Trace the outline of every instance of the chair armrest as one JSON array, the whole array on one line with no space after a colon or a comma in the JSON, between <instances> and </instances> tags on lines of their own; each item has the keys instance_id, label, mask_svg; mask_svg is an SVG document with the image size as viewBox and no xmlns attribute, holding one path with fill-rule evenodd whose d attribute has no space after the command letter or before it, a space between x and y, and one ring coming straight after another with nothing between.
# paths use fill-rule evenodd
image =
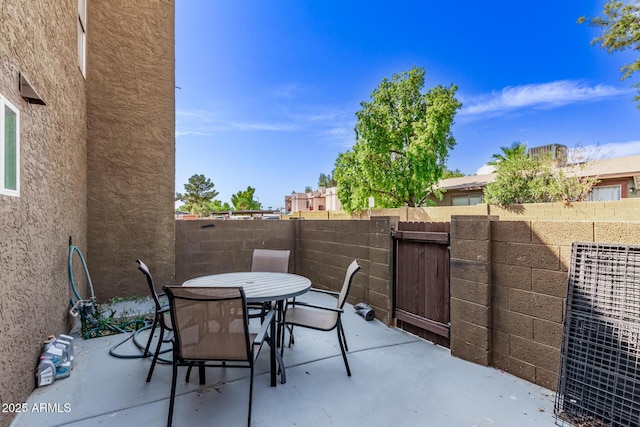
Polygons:
<instances>
[{"instance_id":1,"label":"chair armrest","mask_svg":"<svg viewBox=\"0 0 640 427\"><path fill-rule=\"evenodd\" d=\"M288 305L294 306L298 306L298 305L317 309L335 312L339 313L343 313L344 311L343 309L335 307L331 307L316 305L301 301L296 301L289 304Z\"/></svg>"},{"instance_id":2,"label":"chair armrest","mask_svg":"<svg viewBox=\"0 0 640 427\"><path fill-rule=\"evenodd\" d=\"M253 344L262 344L264 341L268 332L269 327L275 318L275 309L271 309L265 316L264 321L263 321L256 337L253 342Z\"/></svg>"},{"instance_id":3,"label":"chair armrest","mask_svg":"<svg viewBox=\"0 0 640 427\"><path fill-rule=\"evenodd\" d=\"M310 288L310 289L311 292L315 292L332 295L337 296L339 295L339 292L332 291L315 288Z\"/></svg>"}]
</instances>

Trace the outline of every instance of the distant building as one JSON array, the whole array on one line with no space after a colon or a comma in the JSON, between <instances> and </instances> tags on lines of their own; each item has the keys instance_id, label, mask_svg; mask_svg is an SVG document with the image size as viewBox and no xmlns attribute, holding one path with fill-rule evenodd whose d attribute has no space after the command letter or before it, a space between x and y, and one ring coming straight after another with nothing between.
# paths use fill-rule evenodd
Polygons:
<instances>
[{"instance_id":1,"label":"distant building","mask_svg":"<svg viewBox=\"0 0 640 427\"><path fill-rule=\"evenodd\" d=\"M290 196L285 196L285 208L287 212L326 211L324 210L335 211L343 210L337 195L337 187L318 187L317 190L310 192L292 192Z\"/></svg>"},{"instance_id":2,"label":"distant building","mask_svg":"<svg viewBox=\"0 0 640 427\"><path fill-rule=\"evenodd\" d=\"M598 178L599 182L593 189L589 201L603 201L618 200L629 198L640 197L640 155L606 159L585 163L584 168L576 172L581 176ZM496 177L495 173L476 175L440 180L439 188L446 191L442 200L434 200L437 206L452 206L473 205L482 203L484 190L487 184L494 181ZM569 165L565 169L567 174L575 173Z\"/></svg>"}]
</instances>

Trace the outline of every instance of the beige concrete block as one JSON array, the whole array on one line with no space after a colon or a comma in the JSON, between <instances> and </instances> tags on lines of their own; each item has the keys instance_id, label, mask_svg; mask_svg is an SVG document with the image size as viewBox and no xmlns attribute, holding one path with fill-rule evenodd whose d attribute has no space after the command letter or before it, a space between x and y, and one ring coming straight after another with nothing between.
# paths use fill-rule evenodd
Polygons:
<instances>
[{"instance_id":1,"label":"beige concrete block","mask_svg":"<svg viewBox=\"0 0 640 427\"><path fill-rule=\"evenodd\" d=\"M491 262L495 264L496 263L505 264L507 261L507 252L508 246L507 242L496 242L494 240L491 244Z\"/></svg>"},{"instance_id":2,"label":"beige concrete block","mask_svg":"<svg viewBox=\"0 0 640 427\"><path fill-rule=\"evenodd\" d=\"M492 284L512 288L527 290L531 290L532 286L532 270L530 267L526 267L514 265L500 264L492 264L491 275L492 273Z\"/></svg>"},{"instance_id":3,"label":"beige concrete block","mask_svg":"<svg viewBox=\"0 0 640 427\"><path fill-rule=\"evenodd\" d=\"M450 274L451 278L456 278L468 281L488 284L490 277L490 268L488 264L483 262L477 262L452 258L450 261Z\"/></svg>"},{"instance_id":4,"label":"beige concrete block","mask_svg":"<svg viewBox=\"0 0 640 427\"><path fill-rule=\"evenodd\" d=\"M451 298L458 298L458 299L482 305L488 306L491 300L490 285L465 280L457 278L450 278L450 294Z\"/></svg>"},{"instance_id":5,"label":"beige concrete block","mask_svg":"<svg viewBox=\"0 0 640 427\"><path fill-rule=\"evenodd\" d=\"M495 364L496 355L501 354L508 355L510 350L510 338L508 333L500 330L493 329L491 337L492 338L491 342L492 346L491 350L493 357L493 363Z\"/></svg>"},{"instance_id":6,"label":"beige concrete block","mask_svg":"<svg viewBox=\"0 0 640 427\"><path fill-rule=\"evenodd\" d=\"M514 289L510 289L509 296L509 307L512 311L547 320L560 323L562 319L564 308L564 303L562 298L555 297L542 294Z\"/></svg>"},{"instance_id":7,"label":"beige concrete block","mask_svg":"<svg viewBox=\"0 0 640 427\"><path fill-rule=\"evenodd\" d=\"M451 239L474 240L489 240L491 227L490 222L490 217L480 216L461 216L453 215L451 218Z\"/></svg>"},{"instance_id":8,"label":"beige concrete block","mask_svg":"<svg viewBox=\"0 0 640 427\"><path fill-rule=\"evenodd\" d=\"M457 339L471 344L477 347L489 350L490 340L490 330L486 327L481 326L461 320L457 317L451 317L451 336Z\"/></svg>"},{"instance_id":9,"label":"beige concrete block","mask_svg":"<svg viewBox=\"0 0 640 427\"><path fill-rule=\"evenodd\" d=\"M540 367L549 371L557 372L559 366L560 356L560 350L556 348L512 335L511 338L511 356L514 358L537 367Z\"/></svg>"},{"instance_id":10,"label":"beige concrete block","mask_svg":"<svg viewBox=\"0 0 640 427\"><path fill-rule=\"evenodd\" d=\"M484 366L489 366L490 362L490 354L488 350L484 348L478 347L468 342L461 340L452 337L450 344L452 356L474 363Z\"/></svg>"},{"instance_id":11,"label":"beige concrete block","mask_svg":"<svg viewBox=\"0 0 640 427\"><path fill-rule=\"evenodd\" d=\"M496 330L502 331L510 335L516 335L523 338L530 339L534 339L534 318L530 316L507 310L494 308L492 322L492 327Z\"/></svg>"},{"instance_id":12,"label":"beige concrete block","mask_svg":"<svg viewBox=\"0 0 640 427\"><path fill-rule=\"evenodd\" d=\"M560 323L547 321L542 319L533 319L533 339L537 342L541 343L554 348L560 350L562 338L562 324Z\"/></svg>"},{"instance_id":13,"label":"beige concrete block","mask_svg":"<svg viewBox=\"0 0 640 427\"><path fill-rule=\"evenodd\" d=\"M450 255L453 258L482 262L488 262L490 259L490 242L486 240L472 240L452 239Z\"/></svg>"},{"instance_id":14,"label":"beige concrete block","mask_svg":"<svg viewBox=\"0 0 640 427\"><path fill-rule=\"evenodd\" d=\"M593 237L593 226L591 222L579 222L549 221L536 221L532 223L532 242L546 244L551 246L560 245L568 245L575 241L590 241Z\"/></svg>"},{"instance_id":15,"label":"beige concrete block","mask_svg":"<svg viewBox=\"0 0 640 427\"><path fill-rule=\"evenodd\" d=\"M532 289L534 292L558 297L562 298L566 297L567 282L568 276L566 271L555 271L539 269L532 269Z\"/></svg>"},{"instance_id":16,"label":"beige concrete block","mask_svg":"<svg viewBox=\"0 0 640 427\"><path fill-rule=\"evenodd\" d=\"M550 371L536 366L535 380L535 384L539 385L552 391L557 391L558 379L558 371Z\"/></svg>"},{"instance_id":17,"label":"beige concrete block","mask_svg":"<svg viewBox=\"0 0 640 427\"><path fill-rule=\"evenodd\" d=\"M450 318L452 323L458 323L458 321L462 321L485 327L490 327L490 314L489 307L454 298L450 298Z\"/></svg>"},{"instance_id":18,"label":"beige concrete block","mask_svg":"<svg viewBox=\"0 0 640 427\"><path fill-rule=\"evenodd\" d=\"M640 222L596 222L594 225L594 241L601 243L614 243L623 244L640 245Z\"/></svg>"},{"instance_id":19,"label":"beige concrete block","mask_svg":"<svg viewBox=\"0 0 640 427\"><path fill-rule=\"evenodd\" d=\"M493 241L514 242L527 243L531 242L531 223L528 221L499 221L492 223L491 237Z\"/></svg>"},{"instance_id":20,"label":"beige concrete block","mask_svg":"<svg viewBox=\"0 0 640 427\"><path fill-rule=\"evenodd\" d=\"M545 245L534 244L508 243L507 250L507 263L510 264L552 270L560 270L559 252L559 248Z\"/></svg>"},{"instance_id":21,"label":"beige concrete block","mask_svg":"<svg viewBox=\"0 0 640 427\"><path fill-rule=\"evenodd\" d=\"M519 359L506 355L501 354L499 358L494 357L494 365L508 373L530 382L534 383L535 379L536 367Z\"/></svg>"}]
</instances>

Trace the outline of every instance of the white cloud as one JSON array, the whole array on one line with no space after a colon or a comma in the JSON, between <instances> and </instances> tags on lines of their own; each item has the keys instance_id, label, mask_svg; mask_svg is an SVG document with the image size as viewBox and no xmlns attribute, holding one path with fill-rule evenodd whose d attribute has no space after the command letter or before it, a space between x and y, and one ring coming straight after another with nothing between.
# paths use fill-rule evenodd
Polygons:
<instances>
[{"instance_id":1,"label":"white cloud","mask_svg":"<svg viewBox=\"0 0 640 427\"><path fill-rule=\"evenodd\" d=\"M467 116L475 116L498 115L514 110L530 107L543 108L552 108L577 102L594 101L626 94L630 91L628 89L623 90L611 86L601 85L590 86L579 81L563 80L539 84L531 84L507 87L497 92L495 91L489 94L463 100L464 104L460 114Z\"/></svg>"},{"instance_id":2,"label":"white cloud","mask_svg":"<svg viewBox=\"0 0 640 427\"><path fill-rule=\"evenodd\" d=\"M229 113L219 113L215 111L197 110L184 110L176 111L176 137L187 136L211 136L218 132L253 132L257 131L276 132L290 132L301 131L310 132L334 139L344 139L349 138L352 144L353 136L351 130L354 124L351 113L344 109L332 107L314 106L298 106L295 111L285 110L279 113L266 109L253 115L244 114L236 115Z\"/></svg>"},{"instance_id":3,"label":"white cloud","mask_svg":"<svg viewBox=\"0 0 640 427\"><path fill-rule=\"evenodd\" d=\"M338 136L342 136L348 133L348 132L347 128L343 127L333 127L335 128L328 129L326 132L327 135Z\"/></svg>"},{"instance_id":4,"label":"white cloud","mask_svg":"<svg viewBox=\"0 0 640 427\"><path fill-rule=\"evenodd\" d=\"M588 145L581 147L581 150L588 154L598 158L613 158L637 155L640 155L640 140L634 140L636 141L618 142L612 142L595 145Z\"/></svg>"},{"instance_id":5,"label":"white cloud","mask_svg":"<svg viewBox=\"0 0 640 427\"><path fill-rule=\"evenodd\" d=\"M271 89L268 92L273 96L277 98L287 99L291 99L296 97L305 91L305 87L297 83L293 82L292 83L284 84Z\"/></svg>"},{"instance_id":6,"label":"white cloud","mask_svg":"<svg viewBox=\"0 0 640 427\"><path fill-rule=\"evenodd\" d=\"M199 131L191 130L176 130L175 135L176 138L183 136L212 136L213 134L214 133L208 132Z\"/></svg>"}]
</instances>

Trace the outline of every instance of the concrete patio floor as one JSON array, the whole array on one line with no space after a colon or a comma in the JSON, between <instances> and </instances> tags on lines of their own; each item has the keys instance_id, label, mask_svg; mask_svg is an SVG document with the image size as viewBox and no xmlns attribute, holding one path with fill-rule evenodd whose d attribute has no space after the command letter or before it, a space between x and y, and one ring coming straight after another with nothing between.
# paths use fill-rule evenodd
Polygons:
<instances>
[{"instance_id":1,"label":"concrete patio floor","mask_svg":"<svg viewBox=\"0 0 640 427\"><path fill-rule=\"evenodd\" d=\"M507 427L554 426L553 392L498 370L469 363L451 356L448 350L397 329L389 328L376 320L368 322L356 314L352 306L347 304L343 320L350 351L348 355L353 377L346 375L335 332L325 333L298 328L295 345L284 350L287 384L270 387L268 367L269 352L266 346L260 354L255 375L252 420L254 426L470 426L503 426ZM109 349L127 337L122 335L86 340L77 337L75 345L75 366L70 377L56 381L51 385L36 389L26 403L30 410L15 417L11 427L34 426L93 426L112 427L166 425L171 381L171 367L167 364L157 364L151 383L146 383L145 379L151 362L150 358L116 358L109 354ZM184 368L180 368L173 426L246 426L249 388L249 369L207 369L207 385L199 386L196 372L188 385L184 380ZM129 341L116 350L121 354L139 355L140 351ZM308 300L322 303L327 296L314 296ZM137 337L144 342L148 336L146 330Z\"/></svg>"}]
</instances>

